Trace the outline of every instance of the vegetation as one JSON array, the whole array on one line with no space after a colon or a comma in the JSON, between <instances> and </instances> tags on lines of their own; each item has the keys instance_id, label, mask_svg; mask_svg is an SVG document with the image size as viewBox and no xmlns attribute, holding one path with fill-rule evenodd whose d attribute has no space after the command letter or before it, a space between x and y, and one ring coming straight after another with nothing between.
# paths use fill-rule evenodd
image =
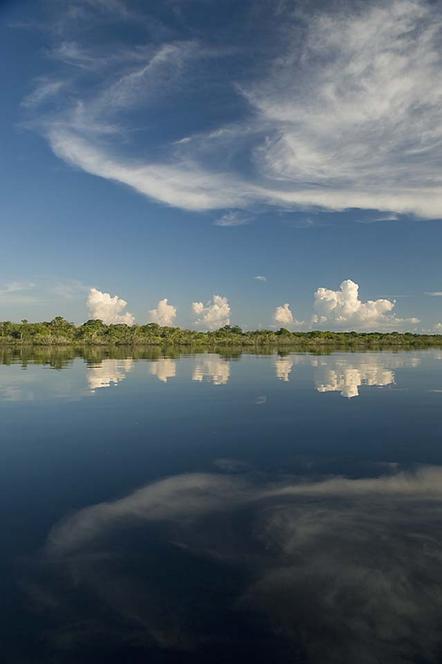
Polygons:
<instances>
[{"instance_id":1,"label":"vegetation","mask_svg":"<svg viewBox=\"0 0 442 664\"><path fill-rule=\"evenodd\" d=\"M428 335L393 332L335 332L325 331L291 332L287 329L243 331L240 327L227 325L215 331L204 332L173 327L162 327L154 323L130 326L123 324L105 324L100 320L90 320L78 326L59 316L49 322L31 323L23 319L20 323L8 322L0 322L0 346L116 346L135 347L140 346L214 349L218 347L247 348L254 349L259 348L288 346L306 350L331 347L362 348L378 349L382 348L442 346L442 335Z\"/></svg>"}]
</instances>

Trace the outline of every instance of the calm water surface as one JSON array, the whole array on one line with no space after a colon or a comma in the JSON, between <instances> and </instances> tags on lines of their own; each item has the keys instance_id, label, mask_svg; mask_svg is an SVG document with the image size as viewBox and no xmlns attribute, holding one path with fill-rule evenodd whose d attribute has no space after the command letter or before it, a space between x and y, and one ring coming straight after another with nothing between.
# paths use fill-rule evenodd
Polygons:
<instances>
[{"instance_id":1,"label":"calm water surface","mask_svg":"<svg viewBox=\"0 0 442 664\"><path fill-rule=\"evenodd\" d=\"M1 659L9 663L234 663L239 662L369 664L442 662L442 351L266 355L214 354L166 356L156 353L91 350L79 357L73 350L0 355L1 520Z\"/></svg>"}]
</instances>

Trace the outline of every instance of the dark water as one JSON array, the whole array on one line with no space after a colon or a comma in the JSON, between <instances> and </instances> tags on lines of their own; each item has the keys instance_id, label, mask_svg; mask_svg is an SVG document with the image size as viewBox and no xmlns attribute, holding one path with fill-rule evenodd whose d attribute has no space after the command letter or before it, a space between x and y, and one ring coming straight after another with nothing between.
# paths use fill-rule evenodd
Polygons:
<instances>
[{"instance_id":1,"label":"dark water","mask_svg":"<svg viewBox=\"0 0 442 664\"><path fill-rule=\"evenodd\" d=\"M140 352L135 356L93 350L81 358L72 351L25 353L20 357L4 350L0 367L1 507L1 661L25 663L193 663L280 662L357 664L442 661L442 351L266 355L214 354L174 357Z\"/></svg>"}]
</instances>

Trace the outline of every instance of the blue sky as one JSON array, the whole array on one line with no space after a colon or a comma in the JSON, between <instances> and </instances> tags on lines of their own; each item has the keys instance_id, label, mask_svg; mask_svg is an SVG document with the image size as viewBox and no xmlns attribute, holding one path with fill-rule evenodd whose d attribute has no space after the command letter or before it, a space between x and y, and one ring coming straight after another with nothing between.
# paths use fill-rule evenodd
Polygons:
<instances>
[{"instance_id":1,"label":"blue sky","mask_svg":"<svg viewBox=\"0 0 442 664\"><path fill-rule=\"evenodd\" d=\"M1 3L0 42L3 84L0 130L1 156L0 320L49 319L58 313L77 323L99 314L103 319L169 322L185 326L215 327L228 321L247 327L278 325L296 328L436 330L442 318L442 114L442 13L437 3L408 0L381 2L297 2L205 0L165 0L147 3L127 0L23 1ZM91 287L101 294L90 300Z\"/></svg>"}]
</instances>

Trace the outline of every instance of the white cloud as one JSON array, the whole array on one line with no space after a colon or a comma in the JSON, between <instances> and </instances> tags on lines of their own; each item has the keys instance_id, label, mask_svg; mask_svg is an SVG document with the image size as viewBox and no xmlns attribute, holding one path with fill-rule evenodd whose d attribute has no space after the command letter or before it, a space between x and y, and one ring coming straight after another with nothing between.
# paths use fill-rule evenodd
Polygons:
<instances>
[{"instance_id":1,"label":"white cloud","mask_svg":"<svg viewBox=\"0 0 442 664\"><path fill-rule=\"evenodd\" d=\"M342 11L317 14L309 19L309 28L303 45L294 37L284 54L277 59L268 78L243 92L260 113L262 122L275 129L275 134L257 156L257 163L264 174L286 184L287 194L278 196L292 202L309 202L334 209L342 207L374 208L397 212L412 212L424 216L442 216L442 180L437 175L442 159L440 144L442 132L439 110L442 100L441 47L442 18L438 9L423 1L395 0L387 3L369 3L350 12L347 4Z\"/></svg>"},{"instance_id":2,"label":"white cloud","mask_svg":"<svg viewBox=\"0 0 442 664\"><path fill-rule=\"evenodd\" d=\"M274 321L277 323L285 326L290 325L295 321L294 316L292 312L288 303L284 303L286 304L276 307L273 315Z\"/></svg>"},{"instance_id":3,"label":"white cloud","mask_svg":"<svg viewBox=\"0 0 442 664\"><path fill-rule=\"evenodd\" d=\"M231 211L226 213L216 220L214 221L214 225L225 227L230 227L244 225L250 223L250 217L245 215L238 211Z\"/></svg>"},{"instance_id":4,"label":"white cloud","mask_svg":"<svg viewBox=\"0 0 442 664\"><path fill-rule=\"evenodd\" d=\"M250 198L230 176L221 174L211 174L190 160L171 163L151 163L135 162L113 155L108 149L99 147L76 133L55 127L48 132L47 136L54 153L66 162L78 167L91 174L127 185L142 194L166 204L190 210L209 210L234 205L246 204ZM98 126L96 132L102 132L102 126Z\"/></svg>"},{"instance_id":5,"label":"white cloud","mask_svg":"<svg viewBox=\"0 0 442 664\"><path fill-rule=\"evenodd\" d=\"M316 312L312 320L314 325L342 328L369 329L380 328L390 328L405 325L415 325L420 321L416 318L404 319L397 317L393 311L396 302L386 299L369 300L365 302L359 299L359 285L348 278L340 284L340 288L336 291L325 288L318 288L314 297L314 308Z\"/></svg>"},{"instance_id":6,"label":"white cloud","mask_svg":"<svg viewBox=\"0 0 442 664\"><path fill-rule=\"evenodd\" d=\"M223 385L228 383L230 376L230 363L225 359L212 355L202 357L204 356L199 356L196 358L196 362L191 379L198 382L202 382L205 378L211 381L215 385Z\"/></svg>"},{"instance_id":7,"label":"white cloud","mask_svg":"<svg viewBox=\"0 0 442 664\"><path fill-rule=\"evenodd\" d=\"M128 302L116 296L112 296L108 293L102 292L92 287L89 292L87 303L90 319L101 319L105 324L122 324L133 325L135 321L134 316L128 312L124 312Z\"/></svg>"},{"instance_id":8,"label":"white cloud","mask_svg":"<svg viewBox=\"0 0 442 664\"><path fill-rule=\"evenodd\" d=\"M146 158L147 148L129 157L119 138L130 134L127 111L137 106L155 104L161 94L176 94L175 107L180 109L179 95L198 70L197 64L208 56L208 49L195 41L160 44L156 51L145 53L140 67L140 51L112 58L113 40L109 42L108 60L113 68L106 77L98 76L93 94L89 82L99 55L85 51L72 36L61 35L56 57L76 65L77 75L70 81L43 82L28 106L53 99L54 111L36 121L57 156L89 173L124 184L157 201L190 210L244 208L260 202L284 207L317 206L334 210L349 208L378 209L392 214L409 213L432 218L442 217L442 124L439 113L442 102L442 18L437 4L418 0L393 0L383 3L364 3L338 10L333 2L330 9L305 15L304 29L290 11L279 6L281 30L277 35L279 50L273 62L264 61L261 80L244 81L234 89L250 102L250 116L227 127L221 126L162 146L162 159ZM240 212L230 212L219 219L220 226L246 223ZM247 172L237 164L251 163ZM214 51L209 57L222 57ZM70 85L69 95L63 84Z\"/></svg>"},{"instance_id":9,"label":"white cloud","mask_svg":"<svg viewBox=\"0 0 442 664\"><path fill-rule=\"evenodd\" d=\"M201 302L193 302L192 307L194 313L199 317L196 323L209 329L213 330L224 326L230 324L230 306L226 297L218 295L214 295L211 302L209 302L205 305Z\"/></svg>"},{"instance_id":10,"label":"white cloud","mask_svg":"<svg viewBox=\"0 0 442 664\"><path fill-rule=\"evenodd\" d=\"M172 305L168 303L168 299L164 298L158 302L157 307L149 311L149 321L157 324L163 326L172 326L176 317L176 308Z\"/></svg>"},{"instance_id":11,"label":"white cloud","mask_svg":"<svg viewBox=\"0 0 442 664\"><path fill-rule=\"evenodd\" d=\"M151 374L155 376L162 382L167 382L170 378L174 378L176 375L176 363L173 359L167 358L162 358L151 362L149 366Z\"/></svg>"},{"instance_id":12,"label":"white cloud","mask_svg":"<svg viewBox=\"0 0 442 664\"><path fill-rule=\"evenodd\" d=\"M254 277L253 276L254 280L261 282L267 282L267 278L265 276L261 275L258 275Z\"/></svg>"},{"instance_id":13,"label":"white cloud","mask_svg":"<svg viewBox=\"0 0 442 664\"><path fill-rule=\"evenodd\" d=\"M436 297L442 297L442 291L433 291L431 292L426 292L425 294L429 296Z\"/></svg>"}]
</instances>

